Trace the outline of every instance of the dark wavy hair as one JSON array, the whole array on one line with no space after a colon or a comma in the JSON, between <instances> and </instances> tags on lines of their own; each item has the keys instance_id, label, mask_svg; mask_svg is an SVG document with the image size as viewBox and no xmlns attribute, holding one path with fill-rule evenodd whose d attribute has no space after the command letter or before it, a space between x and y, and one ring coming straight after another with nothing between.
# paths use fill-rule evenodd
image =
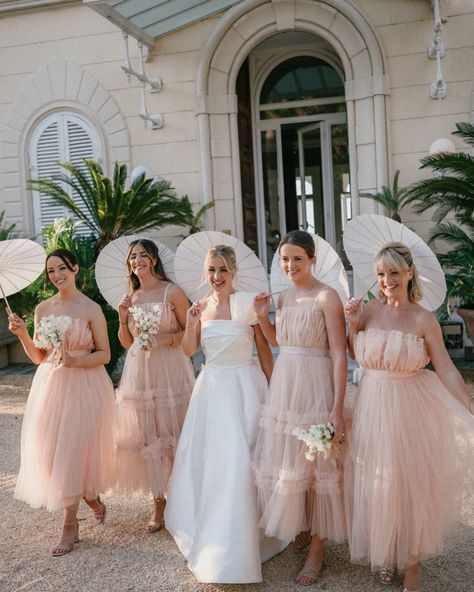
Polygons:
<instances>
[{"instance_id":1,"label":"dark wavy hair","mask_svg":"<svg viewBox=\"0 0 474 592\"><path fill-rule=\"evenodd\" d=\"M278 249L278 253L280 253L280 250L283 245L288 244L300 247L304 250L310 259L316 256L315 249L315 245L312 236L308 232L301 230L293 230L286 233L283 237L279 244Z\"/></svg>"},{"instance_id":2,"label":"dark wavy hair","mask_svg":"<svg viewBox=\"0 0 474 592\"><path fill-rule=\"evenodd\" d=\"M156 260L155 264L152 268L152 274L156 277L165 281L171 282L171 280L167 277L160 257L158 248L154 241L145 238L135 240L130 243L126 259L128 274L127 276L130 292L133 292L140 288L140 282L138 277L132 271L130 263L130 256L133 249L136 245L141 245L151 260Z\"/></svg>"},{"instance_id":3,"label":"dark wavy hair","mask_svg":"<svg viewBox=\"0 0 474 592\"><path fill-rule=\"evenodd\" d=\"M45 265L45 276L49 279L47 267L48 260L52 257L56 257L60 258L69 270L74 272L74 266L78 265L78 260L76 255L70 251L63 248L59 248L49 253L46 258Z\"/></svg>"}]
</instances>

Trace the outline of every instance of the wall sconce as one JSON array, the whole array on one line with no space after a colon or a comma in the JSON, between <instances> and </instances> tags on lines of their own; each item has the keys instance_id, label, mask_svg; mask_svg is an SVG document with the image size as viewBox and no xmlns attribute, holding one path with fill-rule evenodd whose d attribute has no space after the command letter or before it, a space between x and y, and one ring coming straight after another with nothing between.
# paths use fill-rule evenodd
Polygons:
<instances>
[{"instance_id":1,"label":"wall sconce","mask_svg":"<svg viewBox=\"0 0 474 592\"><path fill-rule=\"evenodd\" d=\"M136 178L143 174L148 178L152 176L152 174L150 170L147 166L143 165L137 165L137 166L133 168L130 174L130 180L131 184Z\"/></svg>"},{"instance_id":2,"label":"wall sconce","mask_svg":"<svg viewBox=\"0 0 474 592\"><path fill-rule=\"evenodd\" d=\"M453 153L456 151L455 145L450 139L444 138L439 138L433 142L430 146L429 150L429 154L431 155L444 152Z\"/></svg>"},{"instance_id":3,"label":"wall sconce","mask_svg":"<svg viewBox=\"0 0 474 592\"><path fill-rule=\"evenodd\" d=\"M433 155L441 153L453 153L457 150L454 144L449 138L439 138L430 145L429 152L430 155ZM446 174L440 171L435 171L434 176L438 178L443 178Z\"/></svg>"}]
</instances>

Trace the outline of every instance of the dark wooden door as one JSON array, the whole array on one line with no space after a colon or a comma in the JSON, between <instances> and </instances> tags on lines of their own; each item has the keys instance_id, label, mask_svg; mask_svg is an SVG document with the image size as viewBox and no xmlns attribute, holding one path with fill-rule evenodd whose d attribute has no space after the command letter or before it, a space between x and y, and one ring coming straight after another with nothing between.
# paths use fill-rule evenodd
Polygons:
<instances>
[{"instance_id":1,"label":"dark wooden door","mask_svg":"<svg viewBox=\"0 0 474 592\"><path fill-rule=\"evenodd\" d=\"M238 99L238 126L241 181L244 236L245 243L258 255L258 230L255 185L252 134L251 104L250 91L250 80L248 59L243 64L239 72L236 83L236 92Z\"/></svg>"}]
</instances>

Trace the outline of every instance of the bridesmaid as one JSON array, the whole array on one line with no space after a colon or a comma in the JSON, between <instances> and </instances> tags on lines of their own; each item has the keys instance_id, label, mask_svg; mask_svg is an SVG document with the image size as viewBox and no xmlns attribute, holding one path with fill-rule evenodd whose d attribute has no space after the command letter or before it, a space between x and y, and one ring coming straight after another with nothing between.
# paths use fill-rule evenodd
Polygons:
<instances>
[{"instance_id":1,"label":"bridesmaid","mask_svg":"<svg viewBox=\"0 0 474 592\"><path fill-rule=\"evenodd\" d=\"M470 402L467 388L445 349L439 324L435 316L416 303L423 297L410 250L401 243L389 243L382 248L375 260L375 270L378 278L379 298L371 301L362 309L361 300L350 299L344 307L349 324L349 343L351 356L356 358L364 369L354 414L350 445L350 462L346 462L346 488L350 520L350 548L352 562L371 564L382 583L389 584L394 580L397 570L404 570L404 592L420 591L420 560L442 554L445 529L456 520L456 499L462 489L463 470L460 464L462 449L457 445L456 438L465 428L474 427L474 420L465 409ZM431 359L436 373L424 368Z\"/></svg>"},{"instance_id":2,"label":"bridesmaid","mask_svg":"<svg viewBox=\"0 0 474 592\"><path fill-rule=\"evenodd\" d=\"M100 307L77 289L75 281L79 269L75 255L64 249L58 249L49 254L46 260L46 274L58 293L38 305L35 311L35 337L38 337L38 326L45 317L69 317L69 325L65 332L61 347L57 350L39 348L29 336L24 321L15 314L9 315L9 330L20 339L27 354L38 367L31 388L26 407L22 429L21 448L21 466L14 496L34 507L45 507L51 512L63 506L64 522L59 541L52 550L53 556L62 556L72 551L75 542L79 540L77 513L81 496L91 508L97 523L104 523L106 509L98 494L112 486L114 475L113 420L114 414L114 399L113 386L103 366L109 361L110 354L106 322Z\"/></svg>"},{"instance_id":3,"label":"bridesmaid","mask_svg":"<svg viewBox=\"0 0 474 592\"><path fill-rule=\"evenodd\" d=\"M309 545L309 552L303 567L296 579L297 584L310 585L320 577L325 561L325 539L341 542L345 540L346 534L342 490L342 467L339 460L334 463L319 456L313 463L305 458L306 446L292 434L294 428L329 422L335 427L335 442L344 439L343 409L347 372L344 312L337 292L314 277L312 271L316 258L313 237L306 232L295 229L284 236L278 248L283 272L294 284L278 297L275 326L268 320L271 296L263 293L255 299L255 308L258 320L265 336L273 346L279 345L280 349L271 381L269 397L263 411L256 451L256 478L262 515L261 524L267 535L296 540L293 545L298 551Z\"/></svg>"},{"instance_id":4,"label":"bridesmaid","mask_svg":"<svg viewBox=\"0 0 474 592\"><path fill-rule=\"evenodd\" d=\"M166 493L176 448L194 381L194 375L191 364L181 348L181 343L188 305L188 299L182 290L167 278L155 243L147 238L131 242L127 256L129 291L123 298L119 306L119 340L128 351L120 384L117 391L118 418L117 453L117 489L126 494L152 494L154 499L153 513L146 527L147 532L154 533L162 527ZM162 314L157 333L151 336L151 347L143 350L137 341L140 331L135 324L129 308L137 306L146 312L153 312L155 306Z\"/></svg>"}]
</instances>

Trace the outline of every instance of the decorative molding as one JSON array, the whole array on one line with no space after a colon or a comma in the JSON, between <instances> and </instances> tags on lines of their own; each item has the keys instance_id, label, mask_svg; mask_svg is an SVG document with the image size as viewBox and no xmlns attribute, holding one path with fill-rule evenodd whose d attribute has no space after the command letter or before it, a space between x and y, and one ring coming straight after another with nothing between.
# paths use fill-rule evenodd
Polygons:
<instances>
[{"instance_id":1,"label":"decorative molding","mask_svg":"<svg viewBox=\"0 0 474 592\"><path fill-rule=\"evenodd\" d=\"M82 0L8 0L8 2L0 2L0 13L16 12L24 10L29 10L59 7L74 4L81 4Z\"/></svg>"},{"instance_id":2,"label":"decorative molding","mask_svg":"<svg viewBox=\"0 0 474 592\"><path fill-rule=\"evenodd\" d=\"M389 92L386 63L383 46L375 28L361 9L348 0L244 0L224 13L217 23L202 51L198 68L196 98L201 179L201 191L204 201L218 200L233 200L237 236L243 238L243 231L237 114L235 110L235 87L237 75L244 60L261 42L281 32L282 26L288 30L311 33L329 43L342 65L346 82L347 121L349 133L350 171L355 214L359 213L358 188L362 191L377 191L388 182L387 96ZM223 157L214 155L212 148L218 144L221 153L229 155L232 177L227 184L227 193L215 195L216 181ZM367 134L363 132L368 122L373 128L373 137L367 142ZM224 139L219 135L219 125L230 131ZM227 124L222 123L222 115L227 115Z\"/></svg>"},{"instance_id":3,"label":"decorative molding","mask_svg":"<svg viewBox=\"0 0 474 592\"><path fill-rule=\"evenodd\" d=\"M29 166L27 151L29 140L36 121L52 111L67 110L81 113L89 119L96 127L103 143L102 150L105 160L104 165L107 171L107 164L117 161L131 164L131 147L127 123L118 106L110 93L95 77L78 65L62 58L56 58L36 73L14 102L7 116L2 140L0 165L4 180L4 202L7 209L21 210L16 226L28 235L32 234L34 229L31 205L28 194L24 188L29 174Z\"/></svg>"}]
</instances>

